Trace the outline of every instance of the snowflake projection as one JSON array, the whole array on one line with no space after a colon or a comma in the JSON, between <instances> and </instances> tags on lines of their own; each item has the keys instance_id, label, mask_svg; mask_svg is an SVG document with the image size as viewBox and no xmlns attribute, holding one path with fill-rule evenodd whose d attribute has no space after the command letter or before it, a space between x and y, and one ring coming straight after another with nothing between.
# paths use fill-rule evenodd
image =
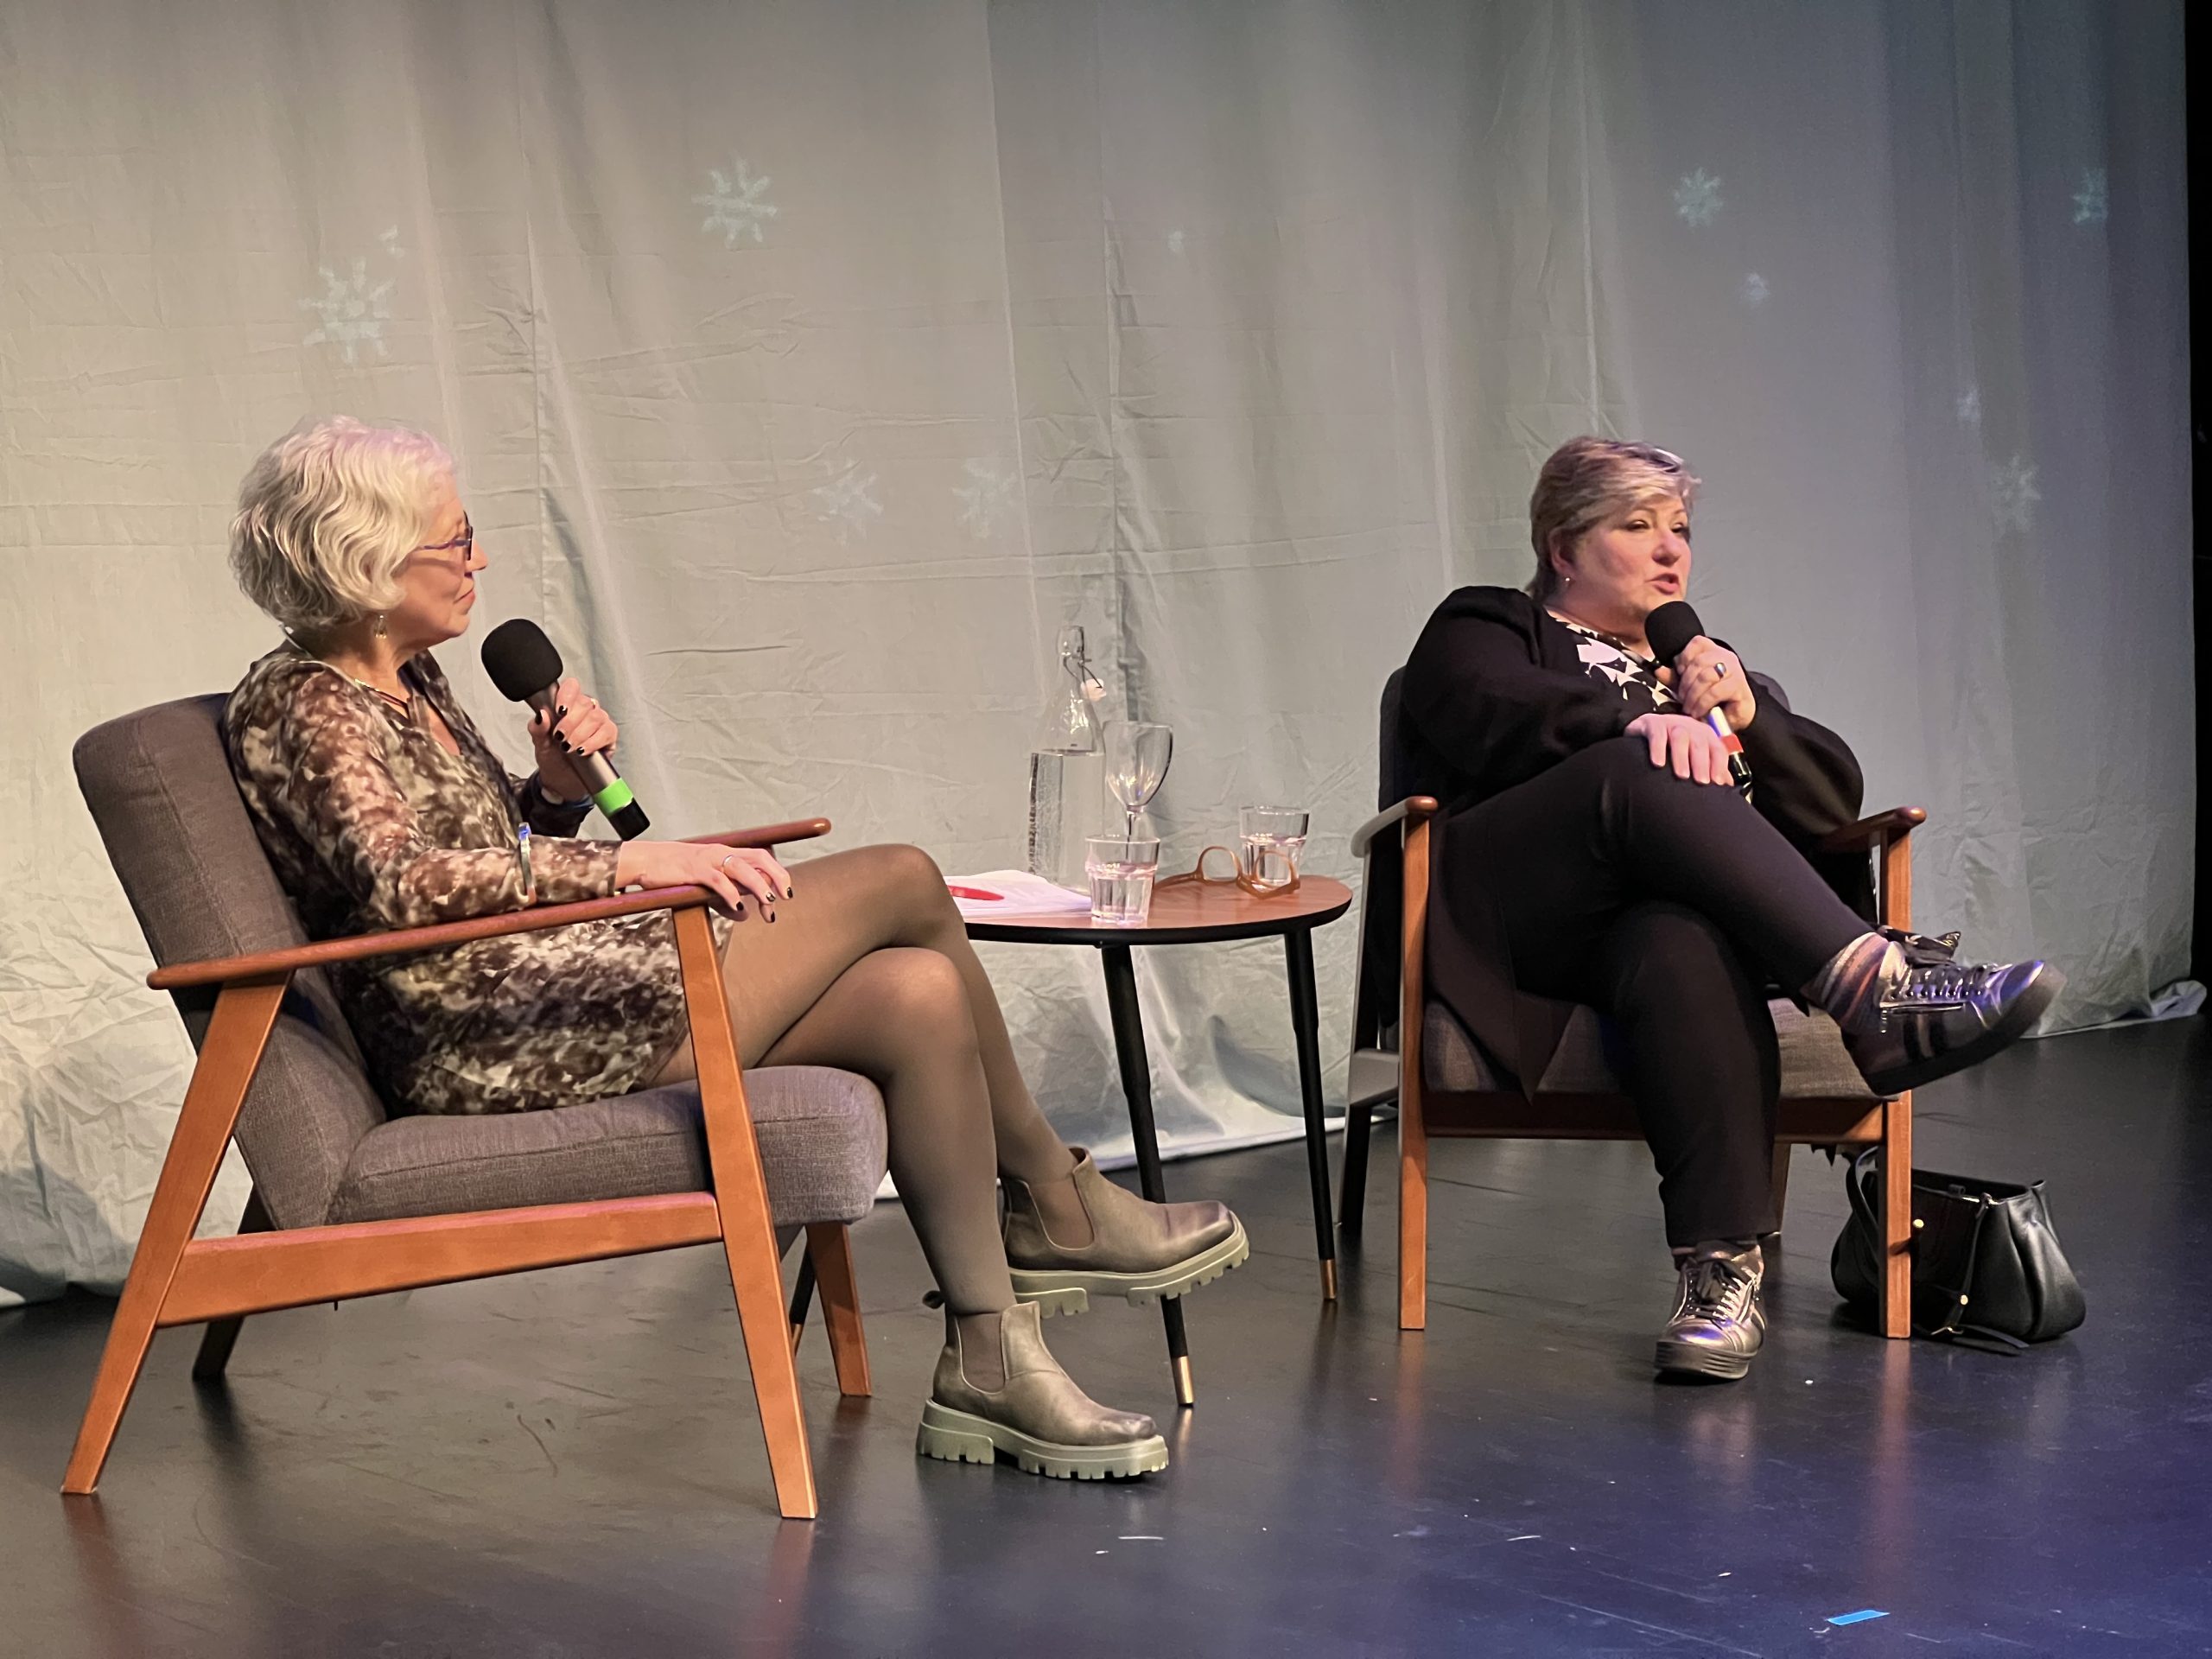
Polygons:
<instances>
[{"instance_id":1,"label":"snowflake projection","mask_svg":"<svg viewBox=\"0 0 2212 1659\"><path fill-rule=\"evenodd\" d=\"M2074 207L2073 222L2076 225L2105 223L2108 216L2108 188L2107 170L2101 168L2084 169L2082 177L2082 187L2072 197Z\"/></svg>"},{"instance_id":2,"label":"snowflake projection","mask_svg":"<svg viewBox=\"0 0 2212 1659\"><path fill-rule=\"evenodd\" d=\"M1761 274L1755 271L1747 274L1739 286L1738 292L1742 302L1748 307L1755 308L1763 304L1769 296L1770 290L1770 284Z\"/></svg>"},{"instance_id":3,"label":"snowflake projection","mask_svg":"<svg viewBox=\"0 0 2212 1659\"><path fill-rule=\"evenodd\" d=\"M884 508L874 495L879 480L874 474L861 474L855 464L849 463L836 477L811 492L817 503L817 516L823 522L835 524L840 542L848 542L855 535L866 537L869 519L881 516Z\"/></svg>"},{"instance_id":4,"label":"snowflake projection","mask_svg":"<svg viewBox=\"0 0 2212 1659\"><path fill-rule=\"evenodd\" d=\"M1955 406L1957 419L1963 424L1978 427L1982 418L1981 399L1978 386L1969 385L1957 398Z\"/></svg>"},{"instance_id":5,"label":"snowflake projection","mask_svg":"<svg viewBox=\"0 0 2212 1659\"><path fill-rule=\"evenodd\" d=\"M1688 223L1695 226L1709 226L1716 219L1724 204L1719 190L1721 181L1701 168L1681 179L1674 193L1673 198L1678 215Z\"/></svg>"},{"instance_id":6,"label":"snowflake projection","mask_svg":"<svg viewBox=\"0 0 2212 1659\"><path fill-rule=\"evenodd\" d=\"M1991 507L1999 533L2012 532L2025 534L2031 531L2037 505L2042 498L2036 487L2037 468L2016 454L2009 461L1991 467Z\"/></svg>"},{"instance_id":7,"label":"snowflake projection","mask_svg":"<svg viewBox=\"0 0 2212 1659\"><path fill-rule=\"evenodd\" d=\"M365 257L353 259L349 273L342 276L327 265L318 269L326 289L322 296L301 301L301 308L316 314L320 325L302 338L304 346L336 345L349 365L357 363L364 348L372 347L378 357L390 356L383 335L383 325L391 318L391 302L395 285L394 278L371 284ZM397 257L396 228L387 233L386 248Z\"/></svg>"},{"instance_id":8,"label":"snowflake projection","mask_svg":"<svg viewBox=\"0 0 2212 1659\"><path fill-rule=\"evenodd\" d=\"M954 487L953 494L962 504L961 520L978 539L987 537L1001 514L1013 509L1016 502L1019 480L1012 471L1001 467L996 462L970 459L963 464L969 482Z\"/></svg>"},{"instance_id":9,"label":"snowflake projection","mask_svg":"<svg viewBox=\"0 0 2212 1659\"><path fill-rule=\"evenodd\" d=\"M1183 252L1185 245L1186 238L1185 231L1179 229L1169 232L1166 241L1169 251L1173 253L1179 254Z\"/></svg>"},{"instance_id":10,"label":"snowflake projection","mask_svg":"<svg viewBox=\"0 0 2212 1659\"><path fill-rule=\"evenodd\" d=\"M765 243L764 221L778 216L779 209L763 196L772 181L765 175L755 179L743 158L738 156L728 174L718 168L709 168L710 191L693 197L694 203L708 209L701 227L703 233L723 232L728 247L734 248L748 232L756 245Z\"/></svg>"}]
</instances>

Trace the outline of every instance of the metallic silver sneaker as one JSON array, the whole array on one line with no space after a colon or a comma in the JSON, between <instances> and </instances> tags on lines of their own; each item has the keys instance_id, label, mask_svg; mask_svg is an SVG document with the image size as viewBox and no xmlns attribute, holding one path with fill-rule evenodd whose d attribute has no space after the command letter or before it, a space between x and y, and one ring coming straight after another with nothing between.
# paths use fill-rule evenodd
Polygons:
<instances>
[{"instance_id":1,"label":"metallic silver sneaker","mask_svg":"<svg viewBox=\"0 0 2212 1659\"><path fill-rule=\"evenodd\" d=\"M1763 1344L1766 1319L1759 1300L1764 1266L1762 1252L1756 1242L1742 1249L1723 1240L1700 1243L1678 1263L1679 1282L1675 1309L1656 1346L1655 1366L1660 1373L1735 1380L1745 1376Z\"/></svg>"},{"instance_id":2,"label":"metallic silver sneaker","mask_svg":"<svg viewBox=\"0 0 2212 1659\"><path fill-rule=\"evenodd\" d=\"M1908 952L1904 971L1894 973L1881 988L1878 1029L1846 1033L1845 1044L1872 1090L1890 1097L1977 1065L2025 1034L2063 988L2063 976L2041 961L1999 964L1967 963Z\"/></svg>"}]
</instances>

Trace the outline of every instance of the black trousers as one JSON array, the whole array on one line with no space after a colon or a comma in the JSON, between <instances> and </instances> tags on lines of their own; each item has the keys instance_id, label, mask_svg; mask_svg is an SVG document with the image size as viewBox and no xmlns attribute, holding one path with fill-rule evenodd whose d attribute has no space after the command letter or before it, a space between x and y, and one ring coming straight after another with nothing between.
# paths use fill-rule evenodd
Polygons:
<instances>
[{"instance_id":1,"label":"black trousers","mask_svg":"<svg viewBox=\"0 0 2212 1659\"><path fill-rule=\"evenodd\" d=\"M1609 1018L1619 1041L1615 1058L1635 1100L1658 1171L1669 1244L1751 1236L1776 1230L1771 1161L1779 1085L1777 1039L1763 993L1769 978L1794 994L1866 927L1783 835L1730 787L1694 784L1654 765L1641 739L1627 737L1596 745L1456 819L1452 844L1481 861L1476 880L1489 893L1504 928L1515 982L1526 991L1586 1004Z\"/></svg>"}]
</instances>

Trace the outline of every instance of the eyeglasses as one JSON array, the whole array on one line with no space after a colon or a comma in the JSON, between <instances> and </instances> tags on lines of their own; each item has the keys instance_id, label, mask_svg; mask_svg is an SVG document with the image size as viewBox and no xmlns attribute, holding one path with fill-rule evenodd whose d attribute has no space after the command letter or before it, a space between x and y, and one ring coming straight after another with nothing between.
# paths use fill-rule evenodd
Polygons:
<instances>
[{"instance_id":1,"label":"eyeglasses","mask_svg":"<svg viewBox=\"0 0 2212 1659\"><path fill-rule=\"evenodd\" d=\"M459 550L462 554L462 563L465 566L474 551L474 525L465 519L463 530L458 537L438 543L419 545L414 551L447 551Z\"/></svg>"}]
</instances>

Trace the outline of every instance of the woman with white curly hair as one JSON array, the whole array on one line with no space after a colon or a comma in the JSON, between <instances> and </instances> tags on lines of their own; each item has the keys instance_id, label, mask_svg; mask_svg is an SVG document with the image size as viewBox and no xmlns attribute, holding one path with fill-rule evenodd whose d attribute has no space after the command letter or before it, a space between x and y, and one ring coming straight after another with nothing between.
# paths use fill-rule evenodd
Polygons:
<instances>
[{"instance_id":1,"label":"woman with white curly hair","mask_svg":"<svg viewBox=\"0 0 2212 1659\"><path fill-rule=\"evenodd\" d=\"M1042 1342L1037 1301L1066 1304L1074 1291L1177 1296L1243 1261L1249 1248L1239 1220L1219 1203L1154 1205L1123 1192L1052 1132L1023 1082L995 997L935 864L911 846L867 847L786 868L767 853L683 842L578 839L590 802L573 757L613 748L616 722L572 677L528 728L537 766L526 780L509 775L461 709L429 652L467 630L485 559L459 495L451 456L423 434L339 418L304 426L271 446L245 477L231 539L238 583L285 630L286 642L253 664L230 698L224 727L233 769L260 837L313 938L439 922L643 887L702 885L720 901L723 969L742 1063L841 1066L875 1080L887 1103L890 1166L946 1303L946 1341L924 1414L920 1451L949 1459L987 1442L1047 1475L1136 1475L1166 1465L1166 1446L1150 1418L1097 1405L1068 1377ZM671 926L652 912L341 967L340 989L373 1076L397 1109L432 1113L531 1110L581 1103L693 1076Z\"/></svg>"}]
</instances>

